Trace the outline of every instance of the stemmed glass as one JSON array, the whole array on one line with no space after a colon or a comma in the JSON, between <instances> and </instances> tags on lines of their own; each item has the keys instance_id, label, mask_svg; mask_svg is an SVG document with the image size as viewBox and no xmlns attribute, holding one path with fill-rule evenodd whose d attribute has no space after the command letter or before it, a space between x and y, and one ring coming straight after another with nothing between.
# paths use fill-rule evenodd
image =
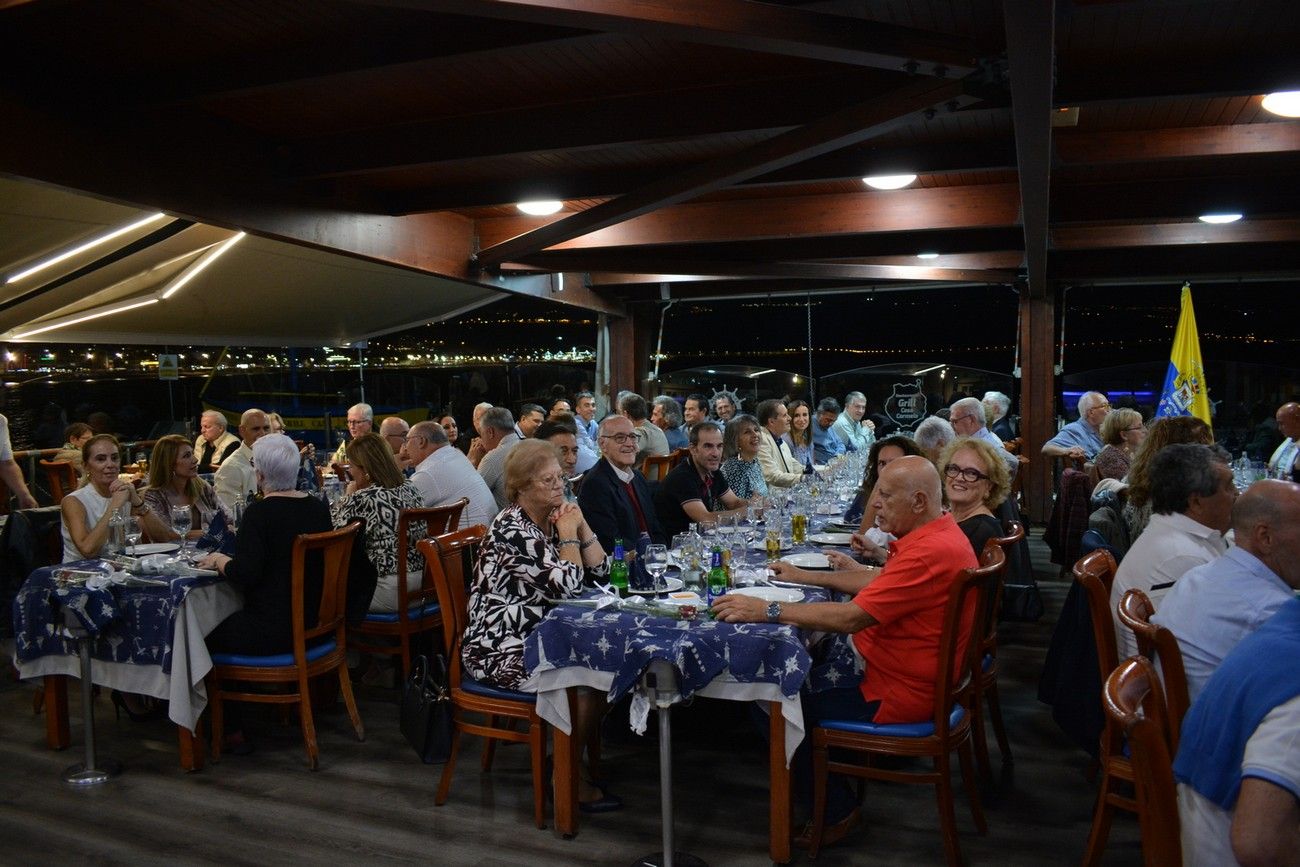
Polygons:
<instances>
[{"instance_id":1,"label":"stemmed glass","mask_svg":"<svg viewBox=\"0 0 1300 867\"><path fill-rule=\"evenodd\" d=\"M140 518L136 516L128 516L125 525L125 538L128 552L132 552L139 544L143 534Z\"/></svg>"},{"instance_id":2,"label":"stemmed glass","mask_svg":"<svg viewBox=\"0 0 1300 867\"><path fill-rule=\"evenodd\" d=\"M171 519L172 527L179 536L181 547L180 556L184 559L188 559L189 543L188 535L192 526L191 506L186 505L182 506L172 506L171 511Z\"/></svg>"},{"instance_id":3,"label":"stemmed glass","mask_svg":"<svg viewBox=\"0 0 1300 867\"><path fill-rule=\"evenodd\" d=\"M644 566L653 579L654 583L653 588L656 593L664 592L667 588L663 577L668 567L668 551L667 546L660 544L652 544L647 546L644 555Z\"/></svg>"}]
</instances>

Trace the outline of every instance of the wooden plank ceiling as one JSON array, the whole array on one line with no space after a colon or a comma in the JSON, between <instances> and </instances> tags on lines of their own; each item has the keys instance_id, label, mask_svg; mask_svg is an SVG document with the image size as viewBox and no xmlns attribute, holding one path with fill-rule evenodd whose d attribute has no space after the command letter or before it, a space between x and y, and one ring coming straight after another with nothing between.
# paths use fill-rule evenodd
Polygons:
<instances>
[{"instance_id":1,"label":"wooden plank ceiling","mask_svg":"<svg viewBox=\"0 0 1300 867\"><path fill-rule=\"evenodd\" d=\"M808 292L864 284L989 283L1168 279L1282 279L1300 276L1300 123L1261 110L1263 93L1300 89L1300 5L1290 0L1082 0L1004 5L996 0L847 0L813 3L734 0L142 0L33 0L0 5L0 171L195 220L501 289L548 295L564 285L563 300L616 312L631 302L755 291ZM528 199L560 199L564 209L550 217L524 217L513 204ZM918 174L904 190L868 190L863 175ZM1210 211L1240 211L1246 218L1230 226L1207 226L1196 217ZM539 282L534 272L566 272L567 278Z\"/></svg>"}]
</instances>

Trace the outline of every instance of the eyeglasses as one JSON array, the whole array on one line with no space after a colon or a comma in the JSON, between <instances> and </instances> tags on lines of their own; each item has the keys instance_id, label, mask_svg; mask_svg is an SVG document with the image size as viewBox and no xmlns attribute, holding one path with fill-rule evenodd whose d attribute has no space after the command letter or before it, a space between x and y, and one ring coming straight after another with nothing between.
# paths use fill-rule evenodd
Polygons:
<instances>
[{"instance_id":1,"label":"eyeglasses","mask_svg":"<svg viewBox=\"0 0 1300 867\"><path fill-rule=\"evenodd\" d=\"M944 472L945 476L951 479L955 479L959 478L964 481L969 483L973 483L984 480L989 480L989 476L973 468L966 467L962 467L949 463L944 468Z\"/></svg>"},{"instance_id":2,"label":"eyeglasses","mask_svg":"<svg viewBox=\"0 0 1300 867\"><path fill-rule=\"evenodd\" d=\"M551 488L563 486L564 477L559 475L553 475L544 477L535 480L538 486L542 488Z\"/></svg>"},{"instance_id":3,"label":"eyeglasses","mask_svg":"<svg viewBox=\"0 0 1300 867\"><path fill-rule=\"evenodd\" d=\"M950 424L954 424L958 422L975 417L973 415L967 414L968 415L956 416L950 416L949 420Z\"/></svg>"},{"instance_id":4,"label":"eyeglasses","mask_svg":"<svg viewBox=\"0 0 1300 867\"><path fill-rule=\"evenodd\" d=\"M1087 411L1090 412L1099 409L1108 409L1112 406L1108 403L1104 403L1096 404Z\"/></svg>"},{"instance_id":5,"label":"eyeglasses","mask_svg":"<svg viewBox=\"0 0 1300 867\"><path fill-rule=\"evenodd\" d=\"M349 427L362 425L363 424L369 424L371 420L363 419L356 420L352 419L348 419L346 423Z\"/></svg>"},{"instance_id":6,"label":"eyeglasses","mask_svg":"<svg viewBox=\"0 0 1300 867\"><path fill-rule=\"evenodd\" d=\"M1124 432L1132 432L1141 430L1145 430L1145 426L1140 425L1139 426L1123 429Z\"/></svg>"},{"instance_id":7,"label":"eyeglasses","mask_svg":"<svg viewBox=\"0 0 1300 867\"><path fill-rule=\"evenodd\" d=\"M635 439L636 438L634 433L618 433L620 434L604 435L599 435L599 439L612 439L619 444L624 444Z\"/></svg>"},{"instance_id":8,"label":"eyeglasses","mask_svg":"<svg viewBox=\"0 0 1300 867\"><path fill-rule=\"evenodd\" d=\"M407 436L404 434L390 434L385 436L385 438L390 440L395 439L404 442L407 440Z\"/></svg>"}]
</instances>

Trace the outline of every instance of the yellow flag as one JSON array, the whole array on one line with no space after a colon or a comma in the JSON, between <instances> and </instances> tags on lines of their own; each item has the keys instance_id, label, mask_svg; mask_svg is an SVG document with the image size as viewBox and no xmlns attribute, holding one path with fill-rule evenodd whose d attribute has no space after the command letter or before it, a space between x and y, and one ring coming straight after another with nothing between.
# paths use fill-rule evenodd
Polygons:
<instances>
[{"instance_id":1,"label":"yellow flag","mask_svg":"<svg viewBox=\"0 0 1300 867\"><path fill-rule=\"evenodd\" d=\"M1171 357L1160 401L1156 413L1156 417L1195 416L1207 424L1211 424L1211 415L1190 286L1186 282L1181 289L1181 309L1174 340Z\"/></svg>"}]
</instances>

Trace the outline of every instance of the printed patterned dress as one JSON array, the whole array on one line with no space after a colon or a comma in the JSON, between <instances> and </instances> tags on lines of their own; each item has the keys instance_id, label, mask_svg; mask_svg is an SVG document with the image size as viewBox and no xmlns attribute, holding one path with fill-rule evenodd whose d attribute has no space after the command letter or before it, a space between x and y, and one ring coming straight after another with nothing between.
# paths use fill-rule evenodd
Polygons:
<instances>
[{"instance_id":1,"label":"printed patterned dress","mask_svg":"<svg viewBox=\"0 0 1300 867\"><path fill-rule=\"evenodd\" d=\"M547 599L574 595L583 584L584 568L560 558L555 534L548 538L518 505L511 505L498 514L490 527L477 562L468 605L468 625L462 642L462 660L467 676L500 688L519 689L526 678L523 661L524 641L544 618ZM594 577L603 579L609 569L606 564L584 571Z\"/></svg>"},{"instance_id":2,"label":"printed patterned dress","mask_svg":"<svg viewBox=\"0 0 1300 867\"><path fill-rule=\"evenodd\" d=\"M423 507L423 498L411 480L404 480L399 486L392 488L371 485L337 501L332 509L332 522L337 529L359 518L365 521L365 548L367 556L379 576L370 611L396 611L397 603L398 519L402 510ZM424 562L415 544L427 534L425 525L418 521L411 524L408 531L407 568L408 588L419 589Z\"/></svg>"}]
</instances>

